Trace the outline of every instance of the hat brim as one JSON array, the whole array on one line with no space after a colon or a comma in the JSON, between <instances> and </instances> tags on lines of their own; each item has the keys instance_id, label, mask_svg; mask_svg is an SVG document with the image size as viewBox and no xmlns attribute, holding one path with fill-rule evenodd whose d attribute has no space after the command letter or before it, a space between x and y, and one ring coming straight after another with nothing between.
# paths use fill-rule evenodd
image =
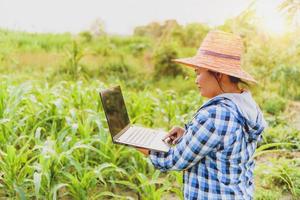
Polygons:
<instances>
[{"instance_id":1,"label":"hat brim","mask_svg":"<svg viewBox=\"0 0 300 200\"><path fill-rule=\"evenodd\" d=\"M240 69L239 62L235 62L229 63L222 59L223 58L216 59L215 57L211 59L207 59L207 55L206 57L202 59L198 57L192 57L176 59L172 59L173 62L180 63L192 68L203 68L222 73L228 75L236 77L250 83L258 84L258 81L257 81L248 73L241 69L237 70L232 70L231 66L238 66ZM223 65L228 65L226 66Z\"/></svg>"}]
</instances>

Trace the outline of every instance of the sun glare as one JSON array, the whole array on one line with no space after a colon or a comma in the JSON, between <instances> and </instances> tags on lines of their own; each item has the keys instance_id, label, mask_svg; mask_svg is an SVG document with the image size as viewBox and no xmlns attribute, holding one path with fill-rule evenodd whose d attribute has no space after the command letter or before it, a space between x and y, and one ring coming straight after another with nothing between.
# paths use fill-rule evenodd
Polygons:
<instances>
[{"instance_id":1,"label":"sun glare","mask_svg":"<svg viewBox=\"0 0 300 200\"><path fill-rule=\"evenodd\" d=\"M260 21L260 25L262 29L270 33L278 35L281 35L288 31L288 29L286 21L283 15L279 12L278 7L278 5L283 1L277 0L259 0L261 1L257 1L256 10L257 15Z\"/></svg>"}]
</instances>

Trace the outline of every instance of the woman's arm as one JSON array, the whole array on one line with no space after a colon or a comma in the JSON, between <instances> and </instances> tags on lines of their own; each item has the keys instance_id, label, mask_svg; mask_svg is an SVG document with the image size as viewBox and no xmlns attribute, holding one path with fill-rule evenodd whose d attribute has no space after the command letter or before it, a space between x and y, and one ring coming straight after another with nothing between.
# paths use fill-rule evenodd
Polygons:
<instances>
[{"instance_id":1,"label":"woman's arm","mask_svg":"<svg viewBox=\"0 0 300 200\"><path fill-rule=\"evenodd\" d=\"M188 168L199 162L200 160L212 151L217 150L218 146L222 143L224 134L226 134L228 127L228 121L233 117L228 110L219 106L212 106L208 109L199 111L197 115L178 144L170 149L167 153L160 152L150 151L150 159L154 166L159 169L163 171L172 170L183 170ZM230 127L234 129L236 127Z\"/></svg>"}]
</instances>

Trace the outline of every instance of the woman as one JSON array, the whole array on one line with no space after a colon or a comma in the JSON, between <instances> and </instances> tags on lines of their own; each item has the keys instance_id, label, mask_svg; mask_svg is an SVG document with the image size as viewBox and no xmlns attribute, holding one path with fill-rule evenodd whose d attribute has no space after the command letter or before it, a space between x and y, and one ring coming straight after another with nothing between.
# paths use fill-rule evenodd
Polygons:
<instances>
[{"instance_id":1,"label":"woman","mask_svg":"<svg viewBox=\"0 0 300 200\"><path fill-rule=\"evenodd\" d=\"M165 139L169 142L175 144L167 153L151 151L150 152L144 149L139 149L143 154L150 155L150 159L154 166L162 171L173 170L179 170L183 171L184 181L184 199L253 199L253 193L254 189L253 180L253 174L254 164L253 155L257 146L257 142L261 139L262 132L266 126L262 113L252 97L250 92L239 88L239 83L245 81L251 83L256 83L252 76L240 68L241 63L242 43L240 38L232 34L219 31L212 31L205 37L195 57L189 58L177 59L173 61L193 67L197 75L196 82L202 96L210 99L200 107L191 121L184 128L176 127L171 130Z\"/></svg>"}]
</instances>

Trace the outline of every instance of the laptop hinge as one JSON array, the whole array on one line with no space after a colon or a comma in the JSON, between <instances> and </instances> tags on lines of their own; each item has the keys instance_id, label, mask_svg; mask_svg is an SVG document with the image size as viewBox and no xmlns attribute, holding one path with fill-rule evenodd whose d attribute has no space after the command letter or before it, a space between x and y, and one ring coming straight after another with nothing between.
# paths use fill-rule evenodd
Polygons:
<instances>
[{"instance_id":1,"label":"laptop hinge","mask_svg":"<svg viewBox=\"0 0 300 200\"><path fill-rule=\"evenodd\" d=\"M118 134L113 137L113 139L117 141L123 133L127 131L130 127L132 125L128 124L126 127L121 130Z\"/></svg>"}]
</instances>

